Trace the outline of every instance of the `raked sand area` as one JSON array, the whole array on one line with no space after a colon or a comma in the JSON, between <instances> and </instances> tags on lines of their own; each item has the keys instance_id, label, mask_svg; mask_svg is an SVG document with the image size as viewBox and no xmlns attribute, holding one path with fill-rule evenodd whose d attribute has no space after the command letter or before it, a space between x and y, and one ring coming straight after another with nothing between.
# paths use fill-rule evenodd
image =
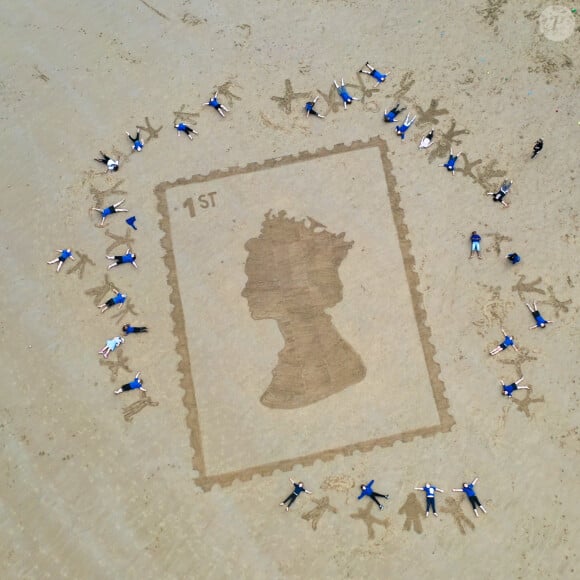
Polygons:
<instances>
[{"instance_id":1,"label":"raked sand area","mask_svg":"<svg viewBox=\"0 0 580 580\"><path fill-rule=\"evenodd\" d=\"M578 179L580 62L579 19L571 4L516 0L359 2L345 0L214 2L146 0L92 2L4 2L0 13L1 231L0 359L3 370L0 428L2 448L0 574L1 578L150 579L292 578L487 579L574 578L578 576L580 470L578 320L580 300ZM403 142L382 119L383 110L399 103L417 118ZM149 334L133 335L106 361L96 352L128 322L149 327ZM450 490L477 477L477 494L489 513L476 519L464 495ZM447 492L437 496L439 519L424 516L424 494L413 490L428 481ZM390 497L382 512L368 500L358 502L359 485L370 480ZM301 495L288 514L278 504L292 490L288 477L302 480L313 495ZM126 265L107 271L107 255L123 254L129 246L137 255L138 270ZM128 213L110 216L102 229L93 208L124 200ZM486 196L506 178L514 180L507 210ZM111 297L113 286L129 296L125 307L100 314L96 306ZM100 149L121 160L119 172L106 175L94 160ZM523 374L530 389L502 398L499 379L511 383ZM112 394L140 370L147 392ZM514 336L519 350L487 354L502 338L501 327ZM332 83L343 78L356 101L345 111ZM390 77L381 85L357 72L367 60ZM69 246L75 257L58 273L45 263ZM483 260L468 260L470 233L481 233ZM125 133L140 125L145 150L133 154ZM535 301L550 325L537 330L525 304ZM226 117L203 105L219 86ZM451 148L460 155L455 176L441 168ZM200 133L191 141L172 127L182 120ZM304 103L318 95L319 118L304 116ZM435 143L425 151L417 150L420 137L434 127ZM542 136L545 147L535 160L529 159L533 143ZM517 250L523 262L512 267L503 256ZM135 214L137 231L124 221Z\"/></svg>"}]
</instances>

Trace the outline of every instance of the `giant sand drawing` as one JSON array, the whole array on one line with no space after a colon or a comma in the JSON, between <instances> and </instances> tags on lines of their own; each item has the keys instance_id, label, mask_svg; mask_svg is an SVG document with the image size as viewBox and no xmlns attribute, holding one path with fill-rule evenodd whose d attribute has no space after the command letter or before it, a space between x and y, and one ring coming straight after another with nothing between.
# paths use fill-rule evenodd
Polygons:
<instances>
[{"instance_id":1,"label":"giant sand drawing","mask_svg":"<svg viewBox=\"0 0 580 580\"><path fill-rule=\"evenodd\" d=\"M270 474L334 458L448 431L453 425L419 285L410 238L386 143L378 137L370 140L297 154L160 183L156 187L169 294L178 358L178 371L189 430L195 481L204 490Z\"/></svg>"},{"instance_id":2,"label":"giant sand drawing","mask_svg":"<svg viewBox=\"0 0 580 580\"><path fill-rule=\"evenodd\" d=\"M361 381L367 372L359 356L339 334L325 310L342 301L342 287L337 270L354 243L345 240L345 234L336 235L328 232L323 224L311 218L306 221L287 217L285 210L275 214L267 212L259 238L250 239L245 246L248 252L245 269L248 280L242 294L248 301L252 317L256 319L272 318L276 320L285 342L283 350L279 354L272 381L260 400L263 405L276 409L293 409L314 403Z\"/></svg>"}]
</instances>

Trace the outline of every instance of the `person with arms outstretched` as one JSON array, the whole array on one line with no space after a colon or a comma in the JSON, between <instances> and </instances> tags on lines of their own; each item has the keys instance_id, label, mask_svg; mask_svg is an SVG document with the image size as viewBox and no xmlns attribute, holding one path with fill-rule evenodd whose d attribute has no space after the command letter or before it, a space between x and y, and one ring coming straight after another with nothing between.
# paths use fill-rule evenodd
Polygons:
<instances>
[{"instance_id":1,"label":"person with arms outstretched","mask_svg":"<svg viewBox=\"0 0 580 580\"><path fill-rule=\"evenodd\" d=\"M389 123L396 122L396 118L402 111L406 110L406 107L399 108L400 103L398 103L389 111L385 110L384 117L384 121Z\"/></svg>"},{"instance_id":2,"label":"person with arms outstretched","mask_svg":"<svg viewBox=\"0 0 580 580\"><path fill-rule=\"evenodd\" d=\"M458 158L461 154L461 152L460 152L456 155L453 154L453 151L451 147L449 158L447 162L439 165L441 167L445 167L448 171L452 172L452 175L455 175L455 165Z\"/></svg>"},{"instance_id":3,"label":"person with arms outstretched","mask_svg":"<svg viewBox=\"0 0 580 580\"><path fill-rule=\"evenodd\" d=\"M112 158L100 151L101 158L95 158L94 160L107 166L107 172L114 172L118 171L119 167L119 161Z\"/></svg>"},{"instance_id":4,"label":"person with arms outstretched","mask_svg":"<svg viewBox=\"0 0 580 580\"><path fill-rule=\"evenodd\" d=\"M124 255L114 256L106 256L108 260L115 260L115 262L109 265L107 269L111 269L121 264L125 264L126 263L130 264L136 268L138 268L136 261L136 255L132 253L129 248Z\"/></svg>"},{"instance_id":5,"label":"person with arms outstretched","mask_svg":"<svg viewBox=\"0 0 580 580\"><path fill-rule=\"evenodd\" d=\"M122 386L118 389L114 391L114 394L117 395L131 390L138 389L146 393L146 389L142 387L143 382L140 378L140 370L135 376L135 378L130 382Z\"/></svg>"},{"instance_id":6,"label":"person with arms outstretched","mask_svg":"<svg viewBox=\"0 0 580 580\"><path fill-rule=\"evenodd\" d=\"M379 71L370 65L367 61L365 65L361 70L360 68L359 72L368 75L377 80L375 87L384 82L390 73L383 74Z\"/></svg>"},{"instance_id":7,"label":"person with arms outstretched","mask_svg":"<svg viewBox=\"0 0 580 580\"><path fill-rule=\"evenodd\" d=\"M401 137L402 140L404 140L406 131L409 129L414 122L416 118L416 116L410 117L410 114L407 114L405 120L402 125L398 126L396 126L396 134Z\"/></svg>"},{"instance_id":8,"label":"person with arms outstretched","mask_svg":"<svg viewBox=\"0 0 580 580\"><path fill-rule=\"evenodd\" d=\"M122 308L123 304L126 300L127 296L121 293L117 290L113 288L112 290L116 295L102 304L97 306L97 307L101 309L101 314L116 304L119 304L119 309Z\"/></svg>"},{"instance_id":9,"label":"person with arms outstretched","mask_svg":"<svg viewBox=\"0 0 580 580\"><path fill-rule=\"evenodd\" d=\"M494 356L511 346L514 350L518 351L514 341L513 337L508 335L503 328L501 330L504 335L504 340L489 353L490 355Z\"/></svg>"},{"instance_id":10,"label":"person with arms outstretched","mask_svg":"<svg viewBox=\"0 0 580 580\"><path fill-rule=\"evenodd\" d=\"M128 212L128 210L120 207L125 201L123 198L122 200L108 207L103 209L99 208L91 208L92 211L96 211L100 213L102 218L101 222L99 227L103 227L104 224L107 217L110 215L121 212Z\"/></svg>"},{"instance_id":11,"label":"person with arms outstretched","mask_svg":"<svg viewBox=\"0 0 580 580\"><path fill-rule=\"evenodd\" d=\"M59 256L52 260L46 263L50 265L54 264L58 262L57 270L56 268L57 274L61 270L62 266L67 259L75 260L75 259L70 248L65 249L61 249L56 251L59 252Z\"/></svg>"},{"instance_id":12,"label":"person with arms outstretched","mask_svg":"<svg viewBox=\"0 0 580 580\"><path fill-rule=\"evenodd\" d=\"M504 180L504 181L497 192L488 192L487 195L493 196L493 201L501 203L503 207L508 208L509 204L503 200L509 192L510 189L513 182L510 180Z\"/></svg>"},{"instance_id":13,"label":"person with arms outstretched","mask_svg":"<svg viewBox=\"0 0 580 580\"><path fill-rule=\"evenodd\" d=\"M500 380L502 387L502 394L507 397L512 398L513 391L524 389L529 391L529 386L519 385L519 383L524 379L523 375L521 378L514 382L508 385L505 385L504 381Z\"/></svg>"},{"instance_id":14,"label":"person with arms outstretched","mask_svg":"<svg viewBox=\"0 0 580 580\"><path fill-rule=\"evenodd\" d=\"M435 499L435 492L444 493L444 490L440 489L435 486L433 486L429 483L425 483L425 486L421 488L416 487L415 490L420 491L424 491L426 495L426 517L428 517L430 509L432 510L435 517L438 517L438 514L436 510Z\"/></svg>"},{"instance_id":15,"label":"person with arms outstretched","mask_svg":"<svg viewBox=\"0 0 580 580\"><path fill-rule=\"evenodd\" d=\"M286 511L288 512L290 507L301 493L311 494L312 492L306 489L302 481L296 482L291 478L289 478L291 483L294 487L294 489L287 498L282 501L279 505L281 506L285 506Z\"/></svg>"},{"instance_id":16,"label":"person with arms outstretched","mask_svg":"<svg viewBox=\"0 0 580 580\"><path fill-rule=\"evenodd\" d=\"M529 327L530 329L541 328L545 328L547 324L553 323L551 321L547 320L542 317L538 309L536 302L534 300L533 305L533 309L531 304L525 303L537 323L533 326Z\"/></svg>"},{"instance_id":17,"label":"person with arms outstretched","mask_svg":"<svg viewBox=\"0 0 580 580\"><path fill-rule=\"evenodd\" d=\"M132 137L130 133L126 131L126 134L132 142L133 144L132 149L137 152L139 152L143 150L144 144L140 137L140 131L138 127L137 130L136 137Z\"/></svg>"},{"instance_id":18,"label":"person with arms outstretched","mask_svg":"<svg viewBox=\"0 0 580 580\"><path fill-rule=\"evenodd\" d=\"M308 116L311 114L319 118L325 118L325 116L319 114L314 108L319 98L319 96L317 96L313 101L309 101L305 104L305 108L306 116Z\"/></svg>"},{"instance_id":19,"label":"person with arms outstretched","mask_svg":"<svg viewBox=\"0 0 580 580\"><path fill-rule=\"evenodd\" d=\"M359 99L351 96L345 86L344 79L341 79L341 85L339 85L335 79L334 84L336 88L339 95L343 101L344 108L346 109L348 104L351 104L354 100L358 101Z\"/></svg>"},{"instance_id":20,"label":"person with arms outstretched","mask_svg":"<svg viewBox=\"0 0 580 580\"><path fill-rule=\"evenodd\" d=\"M229 112L229 111L225 106L220 103L217 97L218 97L218 92L216 91L214 95L210 100L210 101L202 104L205 106L209 106L213 108L223 117L225 117L224 112Z\"/></svg>"},{"instance_id":21,"label":"person with arms outstretched","mask_svg":"<svg viewBox=\"0 0 580 580\"><path fill-rule=\"evenodd\" d=\"M360 485L361 492L357 499L360 500L365 497L368 497L377 504L380 510L384 510L384 506L377 500L377 496L385 499L389 499L389 495L382 494L374 491L372 487L374 483L374 480L371 481L365 485Z\"/></svg>"},{"instance_id":22,"label":"person with arms outstretched","mask_svg":"<svg viewBox=\"0 0 580 580\"><path fill-rule=\"evenodd\" d=\"M193 134L198 135L198 132L194 130L183 122L174 125L175 130L176 129L178 136L182 133L183 133L191 140L193 140Z\"/></svg>"},{"instance_id":23,"label":"person with arms outstretched","mask_svg":"<svg viewBox=\"0 0 580 580\"><path fill-rule=\"evenodd\" d=\"M425 149L431 146L433 142L434 133L434 129L432 128L430 132L422 138L418 148L421 149Z\"/></svg>"}]
</instances>

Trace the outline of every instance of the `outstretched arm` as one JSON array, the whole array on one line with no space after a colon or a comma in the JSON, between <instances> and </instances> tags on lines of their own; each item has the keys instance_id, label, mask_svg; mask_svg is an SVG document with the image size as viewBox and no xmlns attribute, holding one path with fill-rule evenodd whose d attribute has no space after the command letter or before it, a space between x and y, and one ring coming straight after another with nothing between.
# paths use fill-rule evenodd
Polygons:
<instances>
[{"instance_id":1,"label":"outstretched arm","mask_svg":"<svg viewBox=\"0 0 580 580\"><path fill-rule=\"evenodd\" d=\"M290 482L293 484L295 484L295 481L291 478L289 478Z\"/></svg>"},{"instance_id":2,"label":"outstretched arm","mask_svg":"<svg viewBox=\"0 0 580 580\"><path fill-rule=\"evenodd\" d=\"M464 490L460 489L457 489L453 488L452 491L455 492L461 492Z\"/></svg>"},{"instance_id":3,"label":"outstretched arm","mask_svg":"<svg viewBox=\"0 0 580 580\"><path fill-rule=\"evenodd\" d=\"M436 491L442 493L444 493L444 490L437 488L435 488Z\"/></svg>"},{"instance_id":4,"label":"outstretched arm","mask_svg":"<svg viewBox=\"0 0 580 580\"><path fill-rule=\"evenodd\" d=\"M475 485L479 478L477 477L472 481L472 485Z\"/></svg>"},{"instance_id":5,"label":"outstretched arm","mask_svg":"<svg viewBox=\"0 0 580 580\"><path fill-rule=\"evenodd\" d=\"M312 494L312 492L308 490L304 489L304 492L307 494Z\"/></svg>"}]
</instances>

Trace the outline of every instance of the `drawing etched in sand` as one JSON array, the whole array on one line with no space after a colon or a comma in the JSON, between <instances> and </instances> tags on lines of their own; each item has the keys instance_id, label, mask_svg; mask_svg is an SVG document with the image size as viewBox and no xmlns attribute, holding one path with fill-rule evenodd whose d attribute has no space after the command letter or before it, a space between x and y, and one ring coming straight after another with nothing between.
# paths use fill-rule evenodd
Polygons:
<instances>
[{"instance_id":1,"label":"drawing etched in sand","mask_svg":"<svg viewBox=\"0 0 580 580\"><path fill-rule=\"evenodd\" d=\"M361 358L344 338L339 334L326 310L342 301L342 285L338 273L338 268L355 242L345 240L345 233L333 234L321 223L311 218L299 220L287 216L285 210L275 214L269 211L265 216L259 237L250 239L245 245L248 255L245 267L248 282L241 295L247 299L252 319L275 319L285 341L284 348L278 353L278 363L272 373L272 381L259 400L267 407L277 409L293 409L310 405L361 381L365 376L366 370Z\"/></svg>"}]
</instances>

